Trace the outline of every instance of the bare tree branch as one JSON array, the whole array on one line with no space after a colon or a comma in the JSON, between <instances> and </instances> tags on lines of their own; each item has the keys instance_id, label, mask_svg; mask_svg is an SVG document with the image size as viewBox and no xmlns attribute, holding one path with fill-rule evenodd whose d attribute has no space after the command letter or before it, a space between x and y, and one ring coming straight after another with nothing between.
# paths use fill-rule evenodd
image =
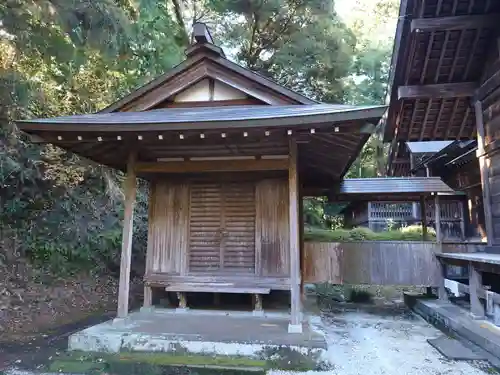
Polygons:
<instances>
[{"instance_id":1,"label":"bare tree branch","mask_svg":"<svg viewBox=\"0 0 500 375\"><path fill-rule=\"evenodd\" d=\"M190 42L190 38L184 21L183 14L183 7L182 0L172 0L172 2L174 9L175 16L181 33L181 37L183 44L184 42L187 46Z\"/></svg>"}]
</instances>

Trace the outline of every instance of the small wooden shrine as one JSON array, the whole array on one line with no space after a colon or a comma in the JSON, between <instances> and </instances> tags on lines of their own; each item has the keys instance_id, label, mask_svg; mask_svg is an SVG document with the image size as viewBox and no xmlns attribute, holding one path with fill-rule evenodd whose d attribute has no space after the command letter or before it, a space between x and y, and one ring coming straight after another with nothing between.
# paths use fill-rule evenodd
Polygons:
<instances>
[{"instance_id":1,"label":"small wooden shrine","mask_svg":"<svg viewBox=\"0 0 500 375\"><path fill-rule=\"evenodd\" d=\"M128 312L129 286L136 176L150 181L149 229L144 286L144 306L151 306L153 287L179 293L180 307L186 307L185 292L244 293L255 295L255 310L261 309L260 296L274 290L291 291L290 333L302 331L301 304L302 241L301 196L330 188L340 181L386 110L384 106L362 107L318 103L228 60L221 48L215 45L205 24L194 24L193 44L186 51L187 59L163 75L98 113L18 122L18 126L38 141L49 142L97 162L126 172L125 203L118 317L125 317Z\"/></svg>"}]
</instances>

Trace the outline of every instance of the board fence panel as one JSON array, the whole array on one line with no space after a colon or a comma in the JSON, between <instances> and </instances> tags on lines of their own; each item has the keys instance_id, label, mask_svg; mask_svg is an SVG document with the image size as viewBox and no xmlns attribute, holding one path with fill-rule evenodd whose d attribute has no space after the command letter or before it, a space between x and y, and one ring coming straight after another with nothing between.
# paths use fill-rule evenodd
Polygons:
<instances>
[{"instance_id":1,"label":"board fence panel","mask_svg":"<svg viewBox=\"0 0 500 375\"><path fill-rule=\"evenodd\" d=\"M484 248L484 244L448 243L440 244L432 242L376 241L365 241L361 242L304 242L304 282L309 283L327 282L335 284L362 284L385 285L418 286L438 286L440 278L440 266L434 254L441 252L475 252L480 251Z\"/></svg>"}]
</instances>

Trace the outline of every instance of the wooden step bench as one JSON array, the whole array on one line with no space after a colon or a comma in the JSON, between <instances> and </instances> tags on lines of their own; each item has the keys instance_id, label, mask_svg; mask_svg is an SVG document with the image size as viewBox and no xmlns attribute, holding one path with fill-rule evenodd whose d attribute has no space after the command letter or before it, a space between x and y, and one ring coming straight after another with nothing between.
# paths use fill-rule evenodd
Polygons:
<instances>
[{"instance_id":1,"label":"wooden step bench","mask_svg":"<svg viewBox=\"0 0 500 375\"><path fill-rule=\"evenodd\" d=\"M240 285L231 283L173 283L165 286L165 291L170 292L188 292L221 293L231 293L254 294L270 294L270 288L251 286Z\"/></svg>"}]
</instances>

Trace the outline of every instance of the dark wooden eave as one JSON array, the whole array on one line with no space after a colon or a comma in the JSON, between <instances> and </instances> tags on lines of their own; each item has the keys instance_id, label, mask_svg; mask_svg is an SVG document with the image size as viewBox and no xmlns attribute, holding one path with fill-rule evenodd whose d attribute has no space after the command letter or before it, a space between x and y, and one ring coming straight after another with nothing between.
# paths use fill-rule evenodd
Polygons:
<instances>
[{"instance_id":1,"label":"dark wooden eave","mask_svg":"<svg viewBox=\"0 0 500 375\"><path fill-rule=\"evenodd\" d=\"M342 178L375 128L375 125L386 110L386 106L358 107L338 105L315 104L296 106L253 106L186 108L172 108L140 112L118 112L21 121L17 123L21 130L45 142L49 142L99 163L121 170L125 169L126 155L133 149L138 152L140 162L154 163L161 159L174 159L189 160L193 158L254 156L260 158L288 155L289 139L295 139L299 144L299 169L306 184L329 186Z\"/></svg>"},{"instance_id":2,"label":"dark wooden eave","mask_svg":"<svg viewBox=\"0 0 500 375\"><path fill-rule=\"evenodd\" d=\"M45 131L99 132L156 131L208 130L213 129L248 128L254 127L265 128L271 128L301 125L309 126L314 125L322 125L363 120L368 123L373 123L375 119L379 119L385 110L386 106L358 106L327 104L312 104L314 105L263 106L257 105L218 107L170 108L137 112L100 113L17 121L18 126L23 130L36 132Z\"/></svg>"}]
</instances>

